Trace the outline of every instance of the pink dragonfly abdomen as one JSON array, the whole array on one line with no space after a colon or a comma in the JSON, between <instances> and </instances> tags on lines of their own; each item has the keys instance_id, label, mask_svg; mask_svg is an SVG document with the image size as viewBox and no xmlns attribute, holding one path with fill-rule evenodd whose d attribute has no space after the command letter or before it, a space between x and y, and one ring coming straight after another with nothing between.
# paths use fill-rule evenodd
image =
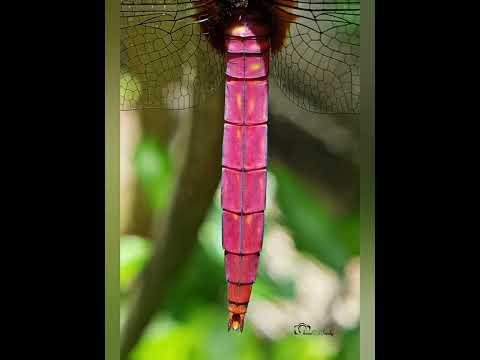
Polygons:
<instances>
[{"instance_id":1,"label":"pink dragonfly abdomen","mask_svg":"<svg viewBox=\"0 0 480 360\"><path fill-rule=\"evenodd\" d=\"M226 32L226 63L225 116L222 169L222 202L223 214L222 227L223 247L225 251L225 264L228 287L229 316L228 328L243 330L244 319L257 271L260 252L262 248L267 175L266 171L267 161L267 140L269 51L270 47L267 29L255 21L254 17L243 17L229 27Z\"/></svg>"}]
</instances>

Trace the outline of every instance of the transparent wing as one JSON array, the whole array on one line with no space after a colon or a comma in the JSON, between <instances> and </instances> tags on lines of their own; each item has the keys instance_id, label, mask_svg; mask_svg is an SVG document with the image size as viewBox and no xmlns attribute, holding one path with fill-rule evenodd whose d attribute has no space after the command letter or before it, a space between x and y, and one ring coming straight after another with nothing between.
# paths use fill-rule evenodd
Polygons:
<instances>
[{"instance_id":1,"label":"transparent wing","mask_svg":"<svg viewBox=\"0 0 480 360\"><path fill-rule=\"evenodd\" d=\"M275 28L280 29L273 39L271 67L271 73L286 96L299 106L309 111L325 113L359 113L360 77L359 61L360 43L359 27L360 17L360 2L356 0L273 0L274 22Z\"/></svg>"},{"instance_id":2,"label":"transparent wing","mask_svg":"<svg viewBox=\"0 0 480 360\"><path fill-rule=\"evenodd\" d=\"M217 89L222 82L224 63L222 54L212 46L215 35L214 27L217 21L217 8L213 0L121 0L121 76L120 97L122 110L153 108L182 109L192 107Z\"/></svg>"}]
</instances>

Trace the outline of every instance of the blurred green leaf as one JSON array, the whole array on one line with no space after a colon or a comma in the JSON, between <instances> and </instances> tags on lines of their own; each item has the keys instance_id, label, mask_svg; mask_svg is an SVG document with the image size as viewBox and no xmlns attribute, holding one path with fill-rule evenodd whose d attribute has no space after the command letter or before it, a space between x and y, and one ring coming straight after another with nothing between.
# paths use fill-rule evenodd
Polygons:
<instances>
[{"instance_id":1,"label":"blurred green leaf","mask_svg":"<svg viewBox=\"0 0 480 360\"><path fill-rule=\"evenodd\" d=\"M131 357L132 360L148 360L191 359L228 360L245 359L259 359L261 354L258 342L250 328L241 333L227 332L226 325L226 316L218 316L221 311L218 307L205 306L198 308L191 312L186 320L181 322L173 322L164 316L153 321L134 350Z\"/></svg>"},{"instance_id":2,"label":"blurred green leaf","mask_svg":"<svg viewBox=\"0 0 480 360\"><path fill-rule=\"evenodd\" d=\"M243 333L227 331L227 313L211 306L197 311L192 317L192 321L197 327L197 332L204 334L203 342L199 343L197 349L194 353L193 359L206 359L217 360L230 359L234 360L247 359L259 359L261 356L260 347L252 329L247 325ZM225 316L219 316L219 313L223 315Z\"/></svg>"},{"instance_id":3,"label":"blurred green leaf","mask_svg":"<svg viewBox=\"0 0 480 360\"><path fill-rule=\"evenodd\" d=\"M342 336L342 342L341 349L337 356L334 360L358 360L360 357L360 329L358 326L357 328L350 330L345 331Z\"/></svg>"},{"instance_id":4,"label":"blurred green leaf","mask_svg":"<svg viewBox=\"0 0 480 360\"><path fill-rule=\"evenodd\" d=\"M138 236L127 235L121 237L120 242L120 288L122 291L126 290L133 280L139 273L150 256L151 252L151 242Z\"/></svg>"},{"instance_id":5,"label":"blurred green leaf","mask_svg":"<svg viewBox=\"0 0 480 360\"><path fill-rule=\"evenodd\" d=\"M212 261L222 266L224 265L224 251L222 245L222 213L220 208L215 201L199 231L199 240L201 245Z\"/></svg>"},{"instance_id":6,"label":"blurred green leaf","mask_svg":"<svg viewBox=\"0 0 480 360\"><path fill-rule=\"evenodd\" d=\"M174 324L169 323L165 325L163 317L162 319L152 321L139 342L131 354L130 360L156 360L160 358L167 360L170 359L187 360L196 339L191 329Z\"/></svg>"},{"instance_id":7,"label":"blurred green leaf","mask_svg":"<svg viewBox=\"0 0 480 360\"><path fill-rule=\"evenodd\" d=\"M175 286L171 290L165 304L165 308L169 309L175 318L183 320L193 309L213 303L223 306L225 297L225 291L226 283L223 265L212 260L203 247L199 246L194 250L191 260L185 265L185 269L180 275Z\"/></svg>"},{"instance_id":8,"label":"blurred green leaf","mask_svg":"<svg viewBox=\"0 0 480 360\"><path fill-rule=\"evenodd\" d=\"M355 245L359 240L357 224L354 220L345 221L335 218L314 192L299 178L287 168L278 164L273 164L271 168L276 177L277 183L277 200L283 215L283 221L286 227L290 229L293 235L297 249L311 254L338 272L342 271L349 258L356 253L359 245Z\"/></svg>"},{"instance_id":9,"label":"blurred green leaf","mask_svg":"<svg viewBox=\"0 0 480 360\"><path fill-rule=\"evenodd\" d=\"M144 136L137 146L134 164L138 178L142 187L146 192L150 204L153 209L161 209L165 208L168 202L173 184L173 168L168 153L167 148L155 140Z\"/></svg>"},{"instance_id":10,"label":"blurred green leaf","mask_svg":"<svg viewBox=\"0 0 480 360\"><path fill-rule=\"evenodd\" d=\"M334 360L337 352L336 344L331 337L323 336L296 336L292 335L284 338L275 343L274 350L274 358L277 360L288 360L292 359L299 360Z\"/></svg>"},{"instance_id":11,"label":"blurred green leaf","mask_svg":"<svg viewBox=\"0 0 480 360\"><path fill-rule=\"evenodd\" d=\"M338 236L341 242L345 244L349 256L356 256L360 254L360 217L358 211L352 214L343 218L339 219L335 225Z\"/></svg>"}]
</instances>

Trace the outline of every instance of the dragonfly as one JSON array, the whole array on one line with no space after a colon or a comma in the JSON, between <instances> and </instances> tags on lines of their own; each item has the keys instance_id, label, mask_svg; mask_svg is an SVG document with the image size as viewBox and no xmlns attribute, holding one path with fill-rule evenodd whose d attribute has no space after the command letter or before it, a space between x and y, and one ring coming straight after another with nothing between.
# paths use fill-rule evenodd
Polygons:
<instances>
[{"instance_id":1,"label":"dragonfly","mask_svg":"<svg viewBox=\"0 0 480 360\"><path fill-rule=\"evenodd\" d=\"M360 78L359 62L360 48L360 4L358 0L121 0L121 110L160 108L176 110L191 108L205 101L224 84L225 99L222 166L221 195L222 217L222 244L224 251L228 309L227 328L243 332L246 314L256 276L263 243L267 179L268 94L270 81L275 81L287 99L299 107L312 112L359 114Z\"/></svg>"}]
</instances>

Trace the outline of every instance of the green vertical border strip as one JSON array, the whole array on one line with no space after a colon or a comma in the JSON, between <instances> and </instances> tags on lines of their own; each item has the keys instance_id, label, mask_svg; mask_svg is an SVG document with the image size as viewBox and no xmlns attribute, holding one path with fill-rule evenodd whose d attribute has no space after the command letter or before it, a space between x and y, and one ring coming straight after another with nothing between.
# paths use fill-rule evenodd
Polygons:
<instances>
[{"instance_id":1,"label":"green vertical border strip","mask_svg":"<svg viewBox=\"0 0 480 360\"><path fill-rule=\"evenodd\" d=\"M120 95L120 37L119 32L120 0L105 0L105 19L105 325L105 360L119 360L120 317L119 264L119 235L119 218L120 163L119 158L120 128L119 123Z\"/></svg>"},{"instance_id":2,"label":"green vertical border strip","mask_svg":"<svg viewBox=\"0 0 480 360\"><path fill-rule=\"evenodd\" d=\"M361 151L360 177L361 231L360 237L361 245L361 334L360 338L361 344L361 359L370 360L375 360L375 321L374 298L375 288L374 263L375 259L374 214L375 193L374 189L375 181L375 94L375 74L374 70L375 58L375 0L361 0L361 131L361 137L360 141Z\"/></svg>"}]
</instances>

